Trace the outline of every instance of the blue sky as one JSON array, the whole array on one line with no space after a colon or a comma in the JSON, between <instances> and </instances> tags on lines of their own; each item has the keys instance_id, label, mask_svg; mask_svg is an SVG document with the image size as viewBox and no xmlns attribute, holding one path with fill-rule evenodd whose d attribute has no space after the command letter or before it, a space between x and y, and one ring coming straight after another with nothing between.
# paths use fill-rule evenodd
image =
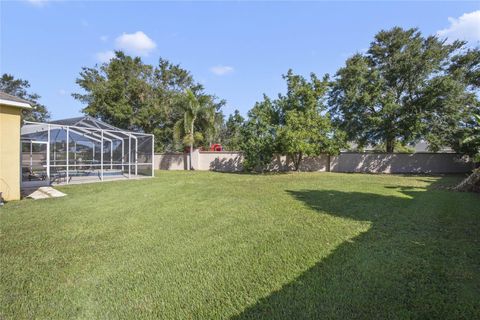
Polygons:
<instances>
[{"instance_id":1,"label":"blue sky","mask_svg":"<svg viewBox=\"0 0 480 320\"><path fill-rule=\"evenodd\" d=\"M264 93L273 96L285 89L281 75L291 68L297 73L307 75L311 72L333 74L352 53L366 49L377 31L398 25L405 28L418 27L425 34L439 34L450 39L463 38L478 46L480 39L480 2L276 2L130 2L31 1L0 2L0 73L8 73L30 81L32 90L42 96L41 102L47 106L55 119L79 115L83 106L69 95L73 92L82 92L74 82L83 66L92 66L108 58L112 50L123 49L128 53L141 55L145 63L156 64L161 56L190 70L197 81L203 83L207 91L228 101L223 113L228 114L238 108L244 115Z\"/></svg>"}]
</instances>

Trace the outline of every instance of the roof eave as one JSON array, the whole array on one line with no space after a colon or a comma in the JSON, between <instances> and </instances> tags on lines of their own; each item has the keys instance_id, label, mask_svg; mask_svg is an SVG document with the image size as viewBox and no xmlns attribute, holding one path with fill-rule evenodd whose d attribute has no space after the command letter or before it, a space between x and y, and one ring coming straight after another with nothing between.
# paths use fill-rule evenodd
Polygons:
<instances>
[{"instance_id":1,"label":"roof eave","mask_svg":"<svg viewBox=\"0 0 480 320\"><path fill-rule=\"evenodd\" d=\"M27 103L14 101L2 99L0 97L0 103L1 105L5 105L15 107L27 109L31 109L32 107L31 105Z\"/></svg>"}]
</instances>

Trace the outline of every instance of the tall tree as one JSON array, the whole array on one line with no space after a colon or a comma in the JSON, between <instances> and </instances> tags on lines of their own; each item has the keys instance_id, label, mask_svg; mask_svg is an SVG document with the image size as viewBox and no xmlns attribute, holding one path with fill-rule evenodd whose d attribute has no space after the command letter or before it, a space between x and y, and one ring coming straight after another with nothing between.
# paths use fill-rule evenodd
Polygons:
<instances>
[{"instance_id":1,"label":"tall tree","mask_svg":"<svg viewBox=\"0 0 480 320\"><path fill-rule=\"evenodd\" d=\"M419 99L419 104L425 107L426 111L425 121L428 125L428 129L425 135L431 149L435 151L444 146L448 146L460 153L472 156L477 152L476 148L468 137L475 133L475 114L480 114L479 90L480 86L480 48L471 48L464 50L460 50L445 65L445 71L430 80L430 85L426 87Z\"/></svg>"},{"instance_id":2,"label":"tall tree","mask_svg":"<svg viewBox=\"0 0 480 320\"><path fill-rule=\"evenodd\" d=\"M203 86L195 81L190 73L177 64L174 64L165 59L160 58L158 66L154 69L154 77L152 83L155 93L157 103L155 109L160 112L154 112L155 117L151 117L150 122L153 128L158 146L157 149L166 150L176 150L176 144L174 140L174 126L177 121L183 117L183 112L184 94L186 90L190 90L196 94L203 93Z\"/></svg>"},{"instance_id":3,"label":"tall tree","mask_svg":"<svg viewBox=\"0 0 480 320\"><path fill-rule=\"evenodd\" d=\"M447 71L437 82L436 86L433 86L432 91L437 90L437 94L431 94L427 96L434 96L433 102L439 107L458 110L449 117L439 117L434 114L430 119L430 135L435 137L437 144L442 145L448 145L458 152L464 154L469 155L476 163L480 162L480 103L479 99L480 79L480 48L470 48L455 55L448 66ZM480 191L480 169L477 168L455 188L458 191ZM442 88L446 86L454 90L446 90Z\"/></svg>"},{"instance_id":4,"label":"tall tree","mask_svg":"<svg viewBox=\"0 0 480 320\"><path fill-rule=\"evenodd\" d=\"M471 135L466 138L464 142L469 144L475 152L473 156L476 161L480 163L480 113L474 115L476 123L472 130ZM455 190L460 191L473 191L480 192L480 168L475 168L471 174L458 185L456 186Z\"/></svg>"},{"instance_id":5,"label":"tall tree","mask_svg":"<svg viewBox=\"0 0 480 320\"><path fill-rule=\"evenodd\" d=\"M24 110L22 118L24 119L22 120L43 122L49 119L50 115L46 107L37 101L42 97L35 93L28 92L30 85L29 81L20 79L17 79L12 75L5 73L0 79L0 90L7 93L26 100L31 102L32 108L28 110Z\"/></svg>"},{"instance_id":6,"label":"tall tree","mask_svg":"<svg viewBox=\"0 0 480 320\"><path fill-rule=\"evenodd\" d=\"M183 113L183 117L176 122L174 129L174 136L177 141L182 141L184 145L189 145L190 161L190 168L191 170L192 153L195 145L200 143L204 140L204 136L201 132L194 130L201 124L208 133L208 128L215 128L215 123L216 107L210 96L204 95L196 96L191 90L187 90L185 94L183 106L184 106Z\"/></svg>"},{"instance_id":7,"label":"tall tree","mask_svg":"<svg viewBox=\"0 0 480 320\"><path fill-rule=\"evenodd\" d=\"M221 141L221 132L224 125L224 116L221 109L225 104L225 100L218 101L216 97L211 95L203 94L200 96L204 96L209 103L211 109L209 113L207 113L208 117L206 116L199 119L197 127L197 131L203 132L204 137L205 137L203 146L206 148L210 147L211 145Z\"/></svg>"},{"instance_id":8,"label":"tall tree","mask_svg":"<svg viewBox=\"0 0 480 320\"><path fill-rule=\"evenodd\" d=\"M181 146L176 143L174 137L174 127L177 122L184 117L185 92L189 90L197 96L206 96L201 85L195 82L191 74L186 70L164 59L160 59L158 66L154 67L143 63L139 57L130 57L119 51L110 62L91 68L83 68L76 82L85 92L72 95L85 104L84 113L101 119L118 127L131 130L138 130L154 134L156 143L155 150L160 151L178 150ZM203 119L198 124L197 132L201 133L208 139L212 140L216 138L217 131L204 124ZM224 101L214 101L217 109L214 117L216 122L222 121L221 111Z\"/></svg>"},{"instance_id":9,"label":"tall tree","mask_svg":"<svg viewBox=\"0 0 480 320\"><path fill-rule=\"evenodd\" d=\"M470 90L477 90L480 86L480 47L470 48L453 56L451 62L448 67L448 72L458 80L463 82L468 86Z\"/></svg>"},{"instance_id":10,"label":"tall tree","mask_svg":"<svg viewBox=\"0 0 480 320\"><path fill-rule=\"evenodd\" d=\"M279 121L276 140L277 140L277 152L289 155L294 165L294 169L298 171L304 156L316 156L323 153L332 154L337 154L344 145L344 134L340 131L332 126L330 116L326 111L327 108L324 102L326 94L328 90L328 76L325 76L323 80L318 79L316 75L312 73L309 80L299 75L295 75L290 69L287 74L283 76L287 83L287 91L286 95L280 95L276 101L277 109L279 113Z\"/></svg>"},{"instance_id":11,"label":"tall tree","mask_svg":"<svg viewBox=\"0 0 480 320\"><path fill-rule=\"evenodd\" d=\"M143 130L150 133L152 124L148 121L149 115L156 119L160 110L156 106L156 100L153 93L153 89L150 84L152 77L153 71L152 67L143 63L139 57L133 58L124 54L123 52L117 51L114 58L109 62L93 68L83 67L79 78L75 81L85 92L84 94L74 93L72 96L87 105L82 111L86 114L100 119L110 124L124 129L133 130Z\"/></svg>"},{"instance_id":12,"label":"tall tree","mask_svg":"<svg viewBox=\"0 0 480 320\"><path fill-rule=\"evenodd\" d=\"M303 111L291 110L286 113L284 125L280 126L278 130L277 140L278 152L289 156L293 163L295 171L298 171L305 156L317 156L321 154L335 155L339 153L341 148L345 146L345 141L343 132L337 130L333 127L328 115L322 115L314 110Z\"/></svg>"},{"instance_id":13,"label":"tall tree","mask_svg":"<svg viewBox=\"0 0 480 320\"><path fill-rule=\"evenodd\" d=\"M244 159L243 165L245 170L250 171L264 171L266 167L271 161L276 148L275 144L276 132L278 121L278 113L276 112L274 104L271 99L264 95L263 100L255 103L255 105L248 113L248 118L241 130L243 139L242 138L241 150L243 151Z\"/></svg>"},{"instance_id":14,"label":"tall tree","mask_svg":"<svg viewBox=\"0 0 480 320\"><path fill-rule=\"evenodd\" d=\"M271 161L273 153L286 154L293 162L295 170L299 169L304 156L313 156L323 153L334 154L339 152L344 143L344 134L333 126L329 115L326 111L325 96L328 90L328 76L321 79L312 73L309 79L295 74L290 69L283 77L287 85L287 91L285 95L279 94L277 99L272 100L265 96L263 102L258 102L249 113L249 117L242 132L244 140L242 148L244 150L246 169L263 168Z\"/></svg>"},{"instance_id":15,"label":"tall tree","mask_svg":"<svg viewBox=\"0 0 480 320\"><path fill-rule=\"evenodd\" d=\"M420 105L424 107L426 111L423 120L425 127L423 134L429 144L429 148L433 151L438 151L442 147L448 146L460 153L472 155L476 152L465 140L472 133L475 123L473 115L474 111L480 109L475 93L469 92L466 85L462 82L447 74L433 78L430 84L422 93L418 100Z\"/></svg>"},{"instance_id":16,"label":"tall tree","mask_svg":"<svg viewBox=\"0 0 480 320\"><path fill-rule=\"evenodd\" d=\"M330 97L331 111L339 124L348 134L348 138L362 145L369 144L376 145L384 142L386 152L393 152L396 143L406 144L414 142L427 132L428 124L425 120L427 115L437 112L436 107L430 103L432 99L425 99L426 95L431 94L440 80L436 78L445 72L444 66L450 61L453 54L464 45L461 41L449 45L435 36L423 37L417 29L403 29L396 27L390 30L379 31L366 54L356 54L346 61L346 65L337 72ZM455 106L450 109L446 108L442 110L442 118L458 111ZM459 90L451 86L446 85L443 90Z\"/></svg>"},{"instance_id":17,"label":"tall tree","mask_svg":"<svg viewBox=\"0 0 480 320\"><path fill-rule=\"evenodd\" d=\"M223 129L222 138L222 144L226 150L240 150L242 143L242 126L244 125L245 119L243 118L238 110L235 110L234 113L229 116L227 120Z\"/></svg>"}]
</instances>

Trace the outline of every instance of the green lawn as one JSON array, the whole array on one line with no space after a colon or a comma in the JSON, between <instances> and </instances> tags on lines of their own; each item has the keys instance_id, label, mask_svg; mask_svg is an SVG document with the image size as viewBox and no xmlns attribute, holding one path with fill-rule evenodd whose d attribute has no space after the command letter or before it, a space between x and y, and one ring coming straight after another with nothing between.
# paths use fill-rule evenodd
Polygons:
<instances>
[{"instance_id":1,"label":"green lawn","mask_svg":"<svg viewBox=\"0 0 480 320\"><path fill-rule=\"evenodd\" d=\"M0 319L129 319L138 318L191 319L298 319L304 318L347 319L427 318L440 319L480 318L480 195L447 191L444 186L457 182L460 177L440 177L315 173L260 175L227 174L204 172L157 172L157 178L151 179L59 187L68 197L47 200L10 202L0 209Z\"/></svg>"}]
</instances>

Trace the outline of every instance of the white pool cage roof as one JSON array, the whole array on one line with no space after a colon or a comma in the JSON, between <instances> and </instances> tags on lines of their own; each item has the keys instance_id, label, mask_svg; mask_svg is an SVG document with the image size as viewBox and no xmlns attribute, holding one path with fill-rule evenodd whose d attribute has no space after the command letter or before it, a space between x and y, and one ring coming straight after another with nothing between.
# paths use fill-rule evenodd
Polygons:
<instances>
[{"instance_id":1,"label":"white pool cage roof","mask_svg":"<svg viewBox=\"0 0 480 320\"><path fill-rule=\"evenodd\" d=\"M42 184L64 184L145 177L154 175L154 135L123 130L91 117L85 116L42 123L25 121L21 131L22 153L22 186L27 187Z\"/></svg>"}]
</instances>

